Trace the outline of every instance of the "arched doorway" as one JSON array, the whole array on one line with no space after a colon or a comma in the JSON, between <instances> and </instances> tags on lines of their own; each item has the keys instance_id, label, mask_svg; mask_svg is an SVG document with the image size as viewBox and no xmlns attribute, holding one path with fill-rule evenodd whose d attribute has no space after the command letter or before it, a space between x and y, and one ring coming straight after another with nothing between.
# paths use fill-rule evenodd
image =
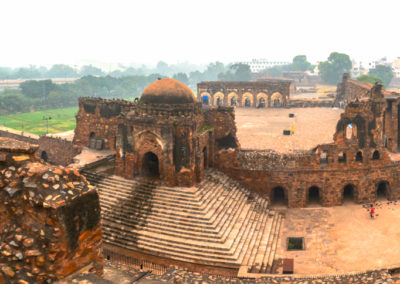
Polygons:
<instances>
[{"instance_id":1,"label":"arched doorway","mask_svg":"<svg viewBox=\"0 0 400 284\"><path fill-rule=\"evenodd\" d=\"M259 101L259 108L265 108L266 106L265 98L260 98Z\"/></svg>"},{"instance_id":2,"label":"arched doorway","mask_svg":"<svg viewBox=\"0 0 400 284\"><path fill-rule=\"evenodd\" d=\"M232 106L236 106L236 98L234 97L233 96L230 100L230 105Z\"/></svg>"},{"instance_id":3,"label":"arched doorway","mask_svg":"<svg viewBox=\"0 0 400 284\"><path fill-rule=\"evenodd\" d=\"M205 105L209 105L209 97L206 95L202 97L202 104Z\"/></svg>"},{"instance_id":4,"label":"arched doorway","mask_svg":"<svg viewBox=\"0 0 400 284\"><path fill-rule=\"evenodd\" d=\"M222 104L222 101L220 97L217 97L216 101L216 105L219 106L223 105Z\"/></svg>"},{"instance_id":5,"label":"arched doorway","mask_svg":"<svg viewBox=\"0 0 400 284\"><path fill-rule=\"evenodd\" d=\"M202 153L203 151L203 160L204 164L203 165L205 170L208 166L207 151L207 147L204 147Z\"/></svg>"},{"instance_id":6,"label":"arched doorway","mask_svg":"<svg viewBox=\"0 0 400 284\"><path fill-rule=\"evenodd\" d=\"M387 200L388 200L389 188L389 183L386 181L381 181L383 182L379 182L376 189L376 196L377 200L382 200L380 201Z\"/></svg>"},{"instance_id":7,"label":"arched doorway","mask_svg":"<svg viewBox=\"0 0 400 284\"><path fill-rule=\"evenodd\" d=\"M146 177L154 178L158 178L160 177L159 168L159 161L157 155L156 155L152 152L148 152L143 156L142 167L142 175Z\"/></svg>"},{"instance_id":8,"label":"arched doorway","mask_svg":"<svg viewBox=\"0 0 400 284\"><path fill-rule=\"evenodd\" d=\"M313 186L308 189L308 205L320 205L320 190L317 186Z\"/></svg>"},{"instance_id":9,"label":"arched doorway","mask_svg":"<svg viewBox=\"0 0 400 284\"><path fill-rule=\"evenodd\" d=\"M40 157L43 161L47 162L48 160L48 156L46 151L42 151Z\"/></svg>"},{"instance_id":10,"label":"arched doorway","mask_svg":"<svg viewBox=\"0 0 400 284\"><path fill-rule=\"evenodd\" d=\"M245 107L250 107L251 106L251 102L249 98L245 98Z\"/></svg>"},{"instance_id":11,"label":"arched doorway","mask_svg":"<svg viewBox=\"0 0 400 284\"><path fill-rule=\"evenodd\" d=\"M287 200L285 196L285 191L283 187L279 186L272 189L272 201L274 205L283 206L287 206Z\"/></svg>"},{"instance_id":12,"label":"arched doorway","mask_svg":"<svg viewBox=\"0 0 400 284\"><path fill-rule=\"evenodd\" d=\"M343 203L347 203L354 202L354 186L350 184L348 184L343 188L342 201Z\"/></svg>"}]
</instances>

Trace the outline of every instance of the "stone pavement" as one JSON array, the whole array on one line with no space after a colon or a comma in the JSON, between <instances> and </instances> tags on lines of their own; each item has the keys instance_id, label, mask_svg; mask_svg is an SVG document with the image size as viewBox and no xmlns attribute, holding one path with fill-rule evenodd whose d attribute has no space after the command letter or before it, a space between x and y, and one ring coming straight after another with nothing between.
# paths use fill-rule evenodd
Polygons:
<instances>
[{"instance_id":1,"label":"stone pavement","mask_svg":"<svg viewBox=\"0 0 400 284\"><path fill-rule=\"evenodd\" d=\"M400 211L400 202L378 201L375 205L376 218L371 219L369 215L369 204L350 204L327 208L319 207L300 209L287 209L283 210L286 216L279 251L283 258L294 258L294 272L299 274L342 273L400 267L400 247L399 243L400 235ZM305 250L299 251L286 251L286 237L305 237Z\"/></svg>"}]
</instances>

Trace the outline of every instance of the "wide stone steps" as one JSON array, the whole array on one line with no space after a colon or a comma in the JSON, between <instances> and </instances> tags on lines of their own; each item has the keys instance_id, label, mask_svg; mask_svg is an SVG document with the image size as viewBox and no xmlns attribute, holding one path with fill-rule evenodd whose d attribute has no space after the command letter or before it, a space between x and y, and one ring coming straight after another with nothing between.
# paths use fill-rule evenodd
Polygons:
<instances>
[{"instance_id":1,"label":"wide stone steps","mask_svg":"<svg viewBox=\"0 0 400 284\"><path fill-rule=\"evenodd\" d=\"M127 180L116 176L106 177L98 174L85 171L83 173L91 183L97 186L100 198L104 243L114 246L162 257L183 261L212 265L216 264L228 267L245 265L258 272L263 269L267 270L272 265L279 235L275 231L280 229L279 220L279 215L268 210L268 202L257 194L246 189L218 171L209 169L205 174L205 180L199 185L195 187L168 187L141 180Z\"/></svg>"}]
</instances>

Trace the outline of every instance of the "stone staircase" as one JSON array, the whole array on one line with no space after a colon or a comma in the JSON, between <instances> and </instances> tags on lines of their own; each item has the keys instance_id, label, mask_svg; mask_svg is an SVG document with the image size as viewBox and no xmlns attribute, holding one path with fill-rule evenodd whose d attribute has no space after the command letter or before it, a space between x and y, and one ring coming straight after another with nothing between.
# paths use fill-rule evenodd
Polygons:
<instances>
[{"instance_id":1,"label":"stone staircase","mask_svg":"<svg viewBox=\"0 0 400 284\"><path fill-rule=\"evenodd\" d=\"M149 181L129 180L116 176L104 176L88 171L82 172L92 184L98 187L102 212L103 237L104 243L121 248L176 260L206 265L216 265L221 267L238 268L246 265L248 272L259 273L270 272L276 251L282 219L281 215L268 209L268 202L257 194L248 190L218 171L209 169L206 173L204 181L196 187L169 187L158 185Z\"/></svg>"}]
</instances>

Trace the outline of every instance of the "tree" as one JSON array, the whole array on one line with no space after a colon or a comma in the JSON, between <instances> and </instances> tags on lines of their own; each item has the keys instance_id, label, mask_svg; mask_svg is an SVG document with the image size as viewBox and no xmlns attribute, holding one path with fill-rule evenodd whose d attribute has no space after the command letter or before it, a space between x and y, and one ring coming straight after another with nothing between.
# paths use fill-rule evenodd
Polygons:
<instances>
[{"instance_id":1,"label":"tree","mask_svg":"<svg viewBox=\"0 0 400 284\"><path fill-rule=\"evenodd\" d=\"M223 63L217 61L217 62L209 64L206 69L203 73L203 79L206 81L213 81L218 79L218 75L221 73L225 72L227 69L224 65Z\"/></svg>"},{"instance_id":2,"label":"tree","mask_svg":"<svg viewBox=\"0 0 400 284\"><path fill-rule=\"evenodd\" d=\"M57 65L53 65L51 69L47 72L47 76L50 78L74 78L78 77L78 75L76 71L71 67L67 65L61 64L55 64Z\"/></svg>"},{"instance_id":3,"label":"tree","mask_svg":"<svg viewBox=\"0 0 400 284\"><path fill-rule=\"evenodd\" d=\"M53 84L51 80L43 80L37 81L33 80L29 80L24 82L20 84L20 87L24 96L31 98L39 98L46 99L48 95L51 91L55 89L55 84Z\"/></svg>"},{"instance_id":4,"label":"tree","mask_svg":"<svg viewBox=\"0 0 400 284\"><path fill-rule=\"evenodd\" d=\"M42 76L40 72L34 66L30 66L30 68L18 68L15 73L14 71L13 78L24 79L34 79L41 78Z\"/></svg>"},{"instance_id":5,"label":"tree","mask_svg":"<svg viewBox=\"0 0 400 284\"><path fill-rule=\"evenodd\" d=\"M305 71L309 70L311 71L313 70L313 66L309 61L308 63L306 55L298 55L294 57L292 63L290 67L291 71Z\"/></svg>"},{"instance_id":6,"label":"tree","mask_svg":"<svg viewBox=\"0 0 400 284\"><path fill-rule=\"evenodd\" d=\"M387 87L390 83L394 76L393 72L391 68L392 67L381 65L377 65L374 69L370 69L368 73L368 75L378 77L382 79L384 83L384 86Z\"/></svg>"},{"instance_id":7,"label":"tree","mask_svg":"<svg viewBox=\"0 0 400 284\"><path fill-rule=\"evenodd\" d=\"M238 63L239 64L234 64L229 68L232 70L234 70L234 80L237 81L250 81L252 77L252 72L251 74L250 66L246 64Z\"/></svg>"},{"instance_id":8,"label":"tree","mask_svg":"<svg viewBox=\"0 0 400 284\"><path fill-rule=\"evenodd\" d=\"M81 77L90 75L95 76L104 76L105 74L101 69L91 65L86 65L81 68L80 75L83 76Z\"/></svg>"},{"instance_id":9,"label":"tree","mask_svg":"<svg viewBox=\"0 0 400 284\"><path fill-rule=\"evenodd\" d=\"M341 81L343 73L349 72L352 67L352 63L349 56L345 54L336 52L332 52L328 58L328 60L320 63L319 66L319 70L321 77L324 82L332 84L336 84Z\"/></svg>"},{"instance_id":10,"label":"tree","mask_svg":"<svg viewBox=\"0 0 400 284\"><path fill-rule=\"evenodd\" d=\"M367 75L362 75L356 78L358 81L372 84L379 83L383 85L384 83L382 79L380 77Z\"/></svg>"},{"instance_id":11,"label":"tree","mask_svg":"<svg viewBox=\"0 0 400 284\"><path fill-rule=\"evenodd\" d=\"M161 74L166 75L170 72L170 68L169 68L168 64L162 61L159 61L156 68L156 73L160 73Z\"/></svg>"},{"instance_id":12,"label":"tree","mask_svg":"<svg viewBox=\"0 0 400 284\"><path fill-rule=\"evenodd\" d=\"M189 81L188 77L186 73L181 73L183 72L179 73L173 75L173 79L175 79L181 82L186 85L189 85Z\"/></svg>"}]
</instances>

